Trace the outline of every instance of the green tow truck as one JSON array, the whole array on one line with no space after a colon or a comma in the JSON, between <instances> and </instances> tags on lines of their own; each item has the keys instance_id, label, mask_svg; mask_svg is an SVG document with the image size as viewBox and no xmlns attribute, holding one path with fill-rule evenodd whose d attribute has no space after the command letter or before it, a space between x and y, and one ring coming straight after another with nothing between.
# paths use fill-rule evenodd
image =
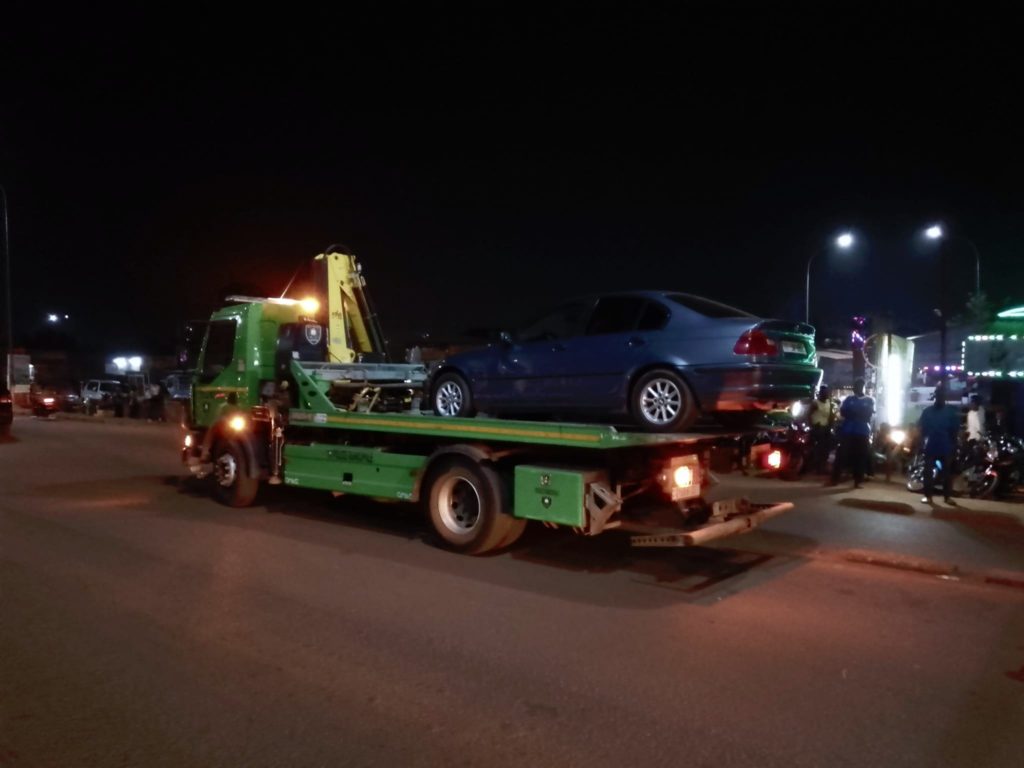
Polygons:
<instances>
[{"instance_id":1,"label":"green tow truck","mask_svg":"<svg viewBox=\"0 0 1024 768\"><path fill-rule=\"evenodd\" d=\"M195 476L209 478L218 499L239 508L254 503L261 482L423 504L432 527L445 546L476 555L512 545L530 520L592 536L617 527L629 531L636 546L689 546L747 530L790 508L791 504L757 505L741 499L708 503L703 497L713 478L708 468L710 451L732 436L719 434L651 434L620 431L611 426L483 418L444 418L420 412L419 403L427 372L422 364L388 362L380 350L381 340L356 262L348 255L331 252L318 257L327 272L328 313L322 315L315 300L240 298L212 315L199 353L182 453L183 460Z\"/></svg>"}]
</instances>

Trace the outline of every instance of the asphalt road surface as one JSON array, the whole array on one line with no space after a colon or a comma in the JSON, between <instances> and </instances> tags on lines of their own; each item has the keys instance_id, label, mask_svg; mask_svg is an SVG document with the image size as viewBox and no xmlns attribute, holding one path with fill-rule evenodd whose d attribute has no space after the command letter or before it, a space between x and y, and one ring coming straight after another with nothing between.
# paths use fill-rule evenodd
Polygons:
<instances>
[{"instance_id":1,"label":"asphalt road surface","mask_svg":"<svg viewBox=\"0 0 1024 768\"><path fill-rule=\"evenodd\" d=\"M17 420L17 441L0 445L0 766L564 766L1024 766L1024 591L812 557L773 542L799 536L827 547L809 519L747 547L748 536L702 550L632 550L615 533L589 540L538 529L512 552L476 559L434 548L411 508L281 489L252 510L225 509L182 478L175 428Z\"/></svg>"}]
</instances>

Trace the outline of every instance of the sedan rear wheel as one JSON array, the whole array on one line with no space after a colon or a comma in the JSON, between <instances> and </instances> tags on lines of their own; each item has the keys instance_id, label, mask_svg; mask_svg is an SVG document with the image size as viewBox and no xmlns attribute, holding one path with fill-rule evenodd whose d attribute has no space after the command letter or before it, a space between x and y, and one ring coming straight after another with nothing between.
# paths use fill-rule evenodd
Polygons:
<instances>
[{"instance_id":1,"label":"sedan rear wheel","mask_svg":"<svg viewBox=\"0 0 1024 768\"><path fill-rule=\"evenodd\" d=\"M656 369L646 373L637 380L633 387L631 398L631 410L635 421L641 429L651 432L672 432L685 431L692 426L698 415L698 410L688 387L678 374L666 369Z\"/></svg>"}]
</instances>

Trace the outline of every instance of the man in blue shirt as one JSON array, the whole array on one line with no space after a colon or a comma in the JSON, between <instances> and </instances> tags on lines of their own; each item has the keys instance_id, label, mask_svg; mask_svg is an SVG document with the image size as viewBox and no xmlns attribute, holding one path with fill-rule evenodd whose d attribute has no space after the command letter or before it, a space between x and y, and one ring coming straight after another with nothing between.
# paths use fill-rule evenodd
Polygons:
<instances>
[{"instance_id":1,"label":"man in blue shirt","mask_svg":"<svg viewBox=\"0 0 1024 768\"><path fill-rule=\"evenodd\" d=\"M870 454L871 419L874 413L874 400L864 394L865 383L863 379L856 379L853 386L854 393L845 399L840 408L841 424L838 431L839 444L837 448L830 485L838 484L844 464L851 469L854 479L854 488L861 488Z\"/></svg>"},{"instance_id":2,"label":"man in blue shirt","mask_svg":"<svg viewBox=\"0 0 1024 768\"><path fill-rule=\"evenodd\" d=\"M944 388L940 385L935 389L934 404L925 409L919 421L920 436L924 442L925 472L924 494L923 503L931 504L937 473L942 475L944 499L947 503L951 502L952 467L957 440L960 429L960 416L957 408L946 404ZM938 461L938 472L931 471L936 465Z\"/></svg>"}]
</instances>

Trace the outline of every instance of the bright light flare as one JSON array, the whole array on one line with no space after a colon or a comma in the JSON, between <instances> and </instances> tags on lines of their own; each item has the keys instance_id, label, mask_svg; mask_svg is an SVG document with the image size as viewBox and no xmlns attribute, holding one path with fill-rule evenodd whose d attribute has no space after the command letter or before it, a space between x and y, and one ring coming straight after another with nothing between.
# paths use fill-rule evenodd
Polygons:
<instances>
[{"instance_id":1,"label":"bright light flare","mask_svg":"<svg viewBox=\"0 0 1024 768\"><path fill-rule=\"evenodd\" d=\"M184 438L184 448L191 448L193 444L193 438L191 434L186 434Z\"/></svg>"},{"instance_id":2,"label":"bright light flare","mask_svg":"<svg viewBox=\"0 0 1024 768\"><path fill-rule=\"evenodd\" d=\"M683 465L676 468L673 474L673 479L677 488L687 488L692 486L694 481L694 473L692 467Z\"/></svg>"},{"instance_id":3,"label":"bright light flare","mask_svg":"<svg viewBox=\"0 0 1024 768\"><path fill-rule=\"evenodd\" d=\"M299 301L299 304L302 310L309 315L316 315L320 307L320 303L316 298L310 297L306 297Z\"/></svg>"},{"instance_id":4,"label":"bright light flare","mask_svg":"<svg viewBox=\"0 0 1024 768\"><path fill-rule=\"evenodd\" d=\"M45 405L51 405L55 403L55 398L51 397L44 397L42 401Z\"/></svg>"},{"instance_id":5,"label":"bright light flare","mask_svg":"<svg viewBox=\"0 0 1024 768\"><path fill-rule=\"evenodd\" d=\"M846 249L850 248L854 243L854 237L852 233L848 232L844 232L836 238L836 243L839 248Z\"/></svg>"},{"instance_id":6,"label":"bright light flare","mask_svg":"<svg viewBox=\"0 0 1024 768\"><path fill-rule=\"evenodd\" d=\"M57 323L59 320L59 316L56 314L50 313L52 314L48 314L47 318L48 322L53 323Z\"/></svg>"},{"instance_id":7,"label":"bright light flare","mask_svg":"<svg viewBox=\"0 0 1024 768\"><path fill-rule=\"evenodd\" d=\"M942 238L944 233L942 227L939 225L930 225L925 231L925 236L929 239L936 240Z\"/></svg>"},{"instance_id":8,"label":"bright light flare","mask_svg":"<svg viewBox=\"0 0 1024 768\"><path fill-rule=\"evenodd\" d=\"M799 400L791 405L790 412L793 418L800 418L804 411L804 406Z\"/></svg>"},{"instance_id":9,"label":"bright light flare","mask_svg":"<svg viewBox=\"0 0 1024 768\"><path fill-rule=\"evenodd\" d=\"M889 437L890 442L896 445L901 445L907 440L907 434L905 430L899 429L895 429L890 432Z\"/></svg>"},{"instance_id":10,"label":"bright light flare","mask_svg":"<svg viewBox=\"0 0 1024 768\"><path fill-rule=\"evenodd\" d=\"M247 422L245 418L239 414L230 418L227 425L235 432L241 432L245 430L247 426Z\"/></svg>"},{"instance_id":11,"label":"bright light flare","mask_svg":"<svg viewBox=\"0 0 1024 768\"><path fill-rule=\"evenodd\" d=\"M782 453L778 450L773 450L767 455L766 464L772 469L779 469L782 464Z\"/></svg>"}]
</instances>

